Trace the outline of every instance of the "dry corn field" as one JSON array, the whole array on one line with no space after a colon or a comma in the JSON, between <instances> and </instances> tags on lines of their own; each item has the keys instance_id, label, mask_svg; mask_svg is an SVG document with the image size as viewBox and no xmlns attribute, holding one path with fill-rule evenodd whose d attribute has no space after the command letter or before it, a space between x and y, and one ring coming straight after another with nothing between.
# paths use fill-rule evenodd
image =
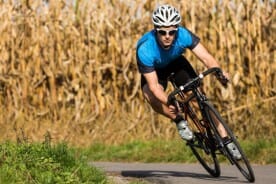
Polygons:
<instances>
[{"instance_id":1,"label":"dry corn field","mask_svg":"<svg viewBox=\"0 0 276 184\"><path fill-rule=\"evenodd\" d=\"M43 141L46 134L50 136L54 142L65 141L78 146L86 146L94 142L101 142L115 144L136 139L144 140L155 138L171 139L177 136L174 125L167 119L153 112L142 96L140 86L140 77L136 65L135 52L136 42L143 33L152 29L151 13L158 3L167 2L180 9L182 16L182 24L200 37L202 42L221 64L222 68L231 74L231 83L226 90L213 77L205 78L204 87L208 95L218 107L223 116L239 136L243 138L273 137L276 133L276 104L275 15L275 2L267 0L262 1L254 0L205 0L160 1L142 0L133 1L109 0L76 0L74 5L64 1L49 1L48 5L38 0L27 0L17 1L0 1L0 111L0 141L13 140ZM185 55L198 72L203 71L205 67L188 50Z\"/></svg>"}]
</instances>

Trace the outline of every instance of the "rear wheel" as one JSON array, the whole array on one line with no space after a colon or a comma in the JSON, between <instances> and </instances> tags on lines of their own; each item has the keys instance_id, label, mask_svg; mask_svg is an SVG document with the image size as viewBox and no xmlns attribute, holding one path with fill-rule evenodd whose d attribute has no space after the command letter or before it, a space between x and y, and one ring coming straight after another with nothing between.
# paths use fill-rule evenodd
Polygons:
<instances>
[{"instance_id":1,"label":"rear wheel","mask_svg":"<svg viewBox=\"0 0 276 184\"><path fill-rule=\"evenodd\" d=\"M216 126L215 128L216 122L220 122L226 131L230 139L236 146L241 155L241 159L235 159L230 153L226 147L222 147L225 149L225 155L227 156L231 163L236 165L239 170L243 175L249 182L254 182L255 180L254 174L250 164L238 141L237 140L236 136L233 133L229 127L224 121L218 112L210 103L206 102L205 105L204 110L205 108L206 115L211 124L212 124L214 131L217 131ZM218 131L217 134L218 135L219 135Z\"/></svg>"}]
</instances>

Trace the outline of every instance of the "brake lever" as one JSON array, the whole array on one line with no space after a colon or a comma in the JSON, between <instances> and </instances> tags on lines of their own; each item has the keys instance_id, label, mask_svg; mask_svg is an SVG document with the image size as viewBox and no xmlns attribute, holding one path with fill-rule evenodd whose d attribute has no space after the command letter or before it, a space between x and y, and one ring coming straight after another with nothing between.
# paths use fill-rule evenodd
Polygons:
<instances>
[{"instance_id":1,"label":"brake lever","mask_svg":"<svg viewBox=\"0 0 276 184\"><path fill-rule=\"evenodd\" d=\"M216 73L216 76L217 78L223 86L224 87L226 88L229 81L223 74L220 70L219 72Z\"/></svg>"}]
</instances>

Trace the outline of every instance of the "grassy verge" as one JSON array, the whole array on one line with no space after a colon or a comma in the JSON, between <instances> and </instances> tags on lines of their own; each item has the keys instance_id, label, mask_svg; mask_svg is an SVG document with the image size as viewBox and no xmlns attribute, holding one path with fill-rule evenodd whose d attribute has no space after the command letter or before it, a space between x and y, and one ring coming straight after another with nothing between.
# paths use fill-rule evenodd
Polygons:
<instances>
[{"instance_id":1,"label":"grassy verge","mask_svg":"<svg viewBox=\"0 0 276 184\"><path fill-rule=\"evenodd\" d=\"M41 183L45 184L49 183L99 183L103 184L108 183L113 183L107 178L104 173L93 167L88 165L88 161L108 161L139 162L196 162L195 158L188 147L180 140L169 141L159 140L152 140L150 141L136 141L119 145L93 144L90 148L82 149L69 148L66 144L51 145L47 142L40 144L21 143L19 144L7 142L0 144L0 184L17 183L29 184L36 183ZM276 138L268 140L241 141L241 145L252 163L261 164L276 164ZM142 183L138 181L130 181L130 183Z\"/></svg>"},{"instance_id":2,"label":"grassy verge","mask_svg":"<svg viewBox=\"0 0 276 184\"><path fill-rule=\"evenodd\" d=\"M86 155L87 153L89 159L95 161L105 161L140 162L188 162L186 163L196 162L196 160L189 148L180 140L169 141L159 140L148 141L150 142L136 141L119 145L113 145L93 144L90 148L86 150ZM247 156L251 163L260 164L271 164L276 163L276 138L268 140L251 140L241 141L241 144Z\"/></svg>"},{"instance_id":3,"label":"grassy verge","mask_svg":"<svg viewBox=\"0 0 276 184\"><path fill-rule=\"evenodd\" d=\"M0 145L0 184L20 183L25 184L39 183L48 184L57 183L55 184L64 183L99 183L104 184L108 182L104 173L90 166L88 166L86 157L72 149L68 148L66 144L60 144L53 146L47 143L41 144L36 144L22 143L18 144L7 142Z\"/></svg>"}]
</instances>

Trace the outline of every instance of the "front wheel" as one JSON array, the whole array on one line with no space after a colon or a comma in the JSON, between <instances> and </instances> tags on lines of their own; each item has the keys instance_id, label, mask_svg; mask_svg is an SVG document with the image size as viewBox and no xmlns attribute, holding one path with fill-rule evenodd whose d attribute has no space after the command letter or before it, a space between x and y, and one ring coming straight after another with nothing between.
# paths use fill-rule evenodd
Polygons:
<instances>
[{"instance_id":1,"label":"front wheel","mask_svg":"<svg viewBox=\"0 0 276 184\"><path fill-rule=\"evenodd\" d=\"M216 123L219 122L221 123L228 135L228 136L230 139L236 146L241 155L241 158L237 160L232 156L226 147L223 147L224 150L225 148L225 152L227 157L230 161L231 163L236 165L239 170L243 175L249 182L253 182L255 181L255 177L253 171L249 162L239 143L233 133L229 127L224 121L218 112L210 103L206 102L204 107L206 114L207 117L213 127L213 129L217 131L216 127ZM219 135L219 132L217 132L217 135Z\"/></svg>"},{"instance_id":2,"label":"front wheel","mask_svg":"<svg viewBox=\"0 0 276 184\"><path fill-rule=\"evenodd\" d=\"M216 156L215 151L215 149L211 146L214 145L213 141L203 134L199 132L197 133L195 133L195 137L192 141L188 141L187 144L191 149L193 153L197 159L200 163L211 176L215 177L219 177L221 173L219 163Z\"/></svg>"}]
</instances>

